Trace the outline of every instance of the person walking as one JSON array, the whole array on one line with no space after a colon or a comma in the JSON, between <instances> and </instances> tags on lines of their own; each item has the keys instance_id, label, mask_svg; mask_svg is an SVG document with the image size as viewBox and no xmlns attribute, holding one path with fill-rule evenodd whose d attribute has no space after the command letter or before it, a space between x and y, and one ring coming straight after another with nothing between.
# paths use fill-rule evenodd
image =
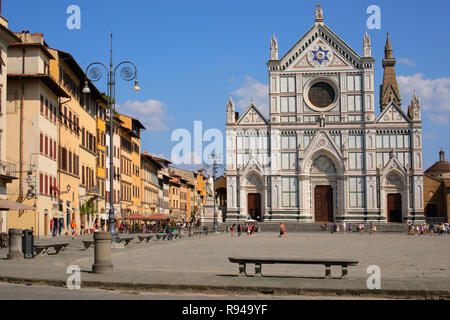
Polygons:
<instances>
[{"instance_id":1,"label":"person walking","mask_svg":"<svg viewBox=\"0 0 450 320\"><path fill-rule=\"evenodd\" d=\"M346 225L345 220L342 225L342 229L343 227L342 231L345 235L346 231Z\"/></svg>"},{"instance_id":2,"label":"person walking","mask_svg":"<svg viewBox=\"0 0 450 320\"><path fill-rule=\"evenodd\" d=\"M240 237L242 232L242 228L241 224L238 224L238 239Z\"/></svg>"},{"instance_id":3,"label":"person walking","mask_svg":"<svg viewBox=\"0 0 450 320\"><path fill-rule=\"evenodd\" d=\"M75 238L76 240L76 225L75 221L72 221L71 225L71 229L72 239L74 239Z\"/></svg>"},{"instance_id":4,"label":"person walking","mask_svg":"<svg viewBox=\"0 0 450 320\"><path fill-rule=\"evenodd\" d=\"M282 224L280 221L280 233L279 237L286 237L286 228L283 222Z\"/></svg>"},{"instance_id":5,"label":"person walking","mask_svg":"<svg viewBox=\"0 0 450 320\"><path fill-rule=\"evenodd\" d=\"M230 228L231 237L234 237L234 233L235 225L234 223Z\"/></svg>"}]
</instances>

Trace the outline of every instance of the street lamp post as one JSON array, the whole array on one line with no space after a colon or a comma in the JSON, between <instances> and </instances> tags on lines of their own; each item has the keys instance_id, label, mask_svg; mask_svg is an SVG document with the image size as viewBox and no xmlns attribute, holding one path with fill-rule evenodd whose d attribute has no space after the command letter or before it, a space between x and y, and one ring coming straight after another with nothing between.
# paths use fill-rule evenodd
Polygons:
<instances>
[{"instance_id":1,"label":"street lamp post","mask_svg":"<svg viewBox=\"0 0 450 320\"><path fill-rule=\"evenodd\" d=\"M140 89L137 78L137 68L135 64L129 61L124 61L118 64L114 67L112 60L112 32L111 35L111 41L110 60L109 71L105 64L98 62L91 63L86 69L86 78L85 86L83 89L83 93L88 94L90 93L88 79L95 82L102 78L102 72L100 67L103 67L107 73L107 89L108 103L110 122L110 145L109 149L110 157L110 197L109 201L110 205L109 214L109 231L111 232L112 238L111 242L114 244L119 244L120 240L118 235L115 217L114 202L113 194L114 196L114 176L111 171L114 167L113 159L113 146L114 124L113 120L115 109L115 81L116 73L120 67L120 75L123 80L128 81L136 80L132 90L139 93Z\"/></svg>"}]
</instances>

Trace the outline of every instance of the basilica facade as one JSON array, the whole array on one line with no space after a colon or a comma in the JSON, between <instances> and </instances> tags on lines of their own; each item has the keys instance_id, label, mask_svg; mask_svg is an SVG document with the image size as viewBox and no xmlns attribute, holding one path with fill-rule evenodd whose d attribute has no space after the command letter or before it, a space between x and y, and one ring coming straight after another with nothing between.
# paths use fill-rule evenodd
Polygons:
<instances>
[{"instance_id":1,"label":"basilica facade","mask_svg":"<svg viewBox=\"0 0 450 320\"><path fill-rule=\"evenodd\" d=\"M326 222L354 222L363 221L404 223L408 221L420 222L424 220L422 152L422 124L419 98L415 95L406 111L402 110L401 99L394 68L396 62L388 33L382 65L384 69L383 82L379 89L380 101L375 105L374 60L372 56L371 41L367 31L363 38L362 56L353 50L324 23L323 9L319 6L315 12L315 23L297 43L282 57L278 57L278 44L275 35L271 38L270 59L267 64L269 77L269 118L265 117L252 102L241 116L237 113L231 96L226 103L226 140L227 222L242 221L251 218L259 221Z\"/></svg>"}]
</instances>

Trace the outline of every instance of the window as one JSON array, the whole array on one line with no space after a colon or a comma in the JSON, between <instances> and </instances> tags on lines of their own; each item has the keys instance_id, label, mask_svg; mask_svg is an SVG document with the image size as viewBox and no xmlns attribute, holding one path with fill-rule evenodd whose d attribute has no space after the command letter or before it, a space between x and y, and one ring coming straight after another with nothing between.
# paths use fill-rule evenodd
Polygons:
<instances>
[{"instance_id":1,"label":"window","mask_svg":"<svg viewBox=\"0 0 450 320\"><path fill-rule=\"evenodd\" d=\"M283 207L296 207L297 205L297 179L295 178L282 178L282 195Z\"/></svg>"},{"instance_id":2,"label":"window","mask_svg":"<svg viewBox=\"0 0 450 320\"><path fill-rule=\"evenodd\" d=\"M42 96L40 96L40 112L43 116L44 112L44 97Z\"/></svg>"},{"instance_id":3,"label":"window","mask_svg":"<svg viewBox=\"0 0 450 320\"><path fill-rule=\"evenodd\" d=\"M50 137L50 145L49 143L50 147L50 151L49 155L52 159L53 157L53 141Z\"/></svg>"},{"instance_id":4,"label":"window","mask_svg":"<svg viewBox=\"0 0 450 320\"><path fill-rule=\"evenodd\" d=\"M39 179L40 183L39 187L40 193L41 194L43 194L44 190L43 179L43 175L44 174L40 173L40 181Z\"/></svg>"},{"instance_id":5,"label":"window","mask_svg":"<svg viewBox=\"0 0 450 320\"><path fill-rule=\"evenodd\" d=\"M365 192L364 183L364 178L362 177L351 177L349 178L350 188L350 207L364 207L364 196Z\"/></svg>"},{"instance_id":6,"label":"window","mask_svg":"<svg viewBox=\"0 0 450 320\"><path fill-rule=\"evenodd\" d=\"M43 135L44 134L40 133L40 153L43 153Z\"/></svg>"},{"instance_id":7,"label":"window","mask_svg":"<svg viewBox=\"0 0 450 320\"><path fill-rule=\"evenodd\" d=\"M45 155L48 155L48 138L49 137L45 136Z\"/></svg>"},{"instance_id":8,"label":"window","mask_svg":"<svg viewBox=\"0 0 450 320\"><path fill-rule=\"evenodd\" d=\"M48 101L49 100L45 99L45 117L48 117L49 110L49 106Z\"/></svg>"},{"instance_id":9,"label":"window","mask_svg":"<svg viewBox=\"0 0 450 320\"><path fill-rule=\"evenodd\" d=\"M82 183L81 181L82 185L85 185L85 168L86 167L82 166Z\"/></svg>"},{"instance_id":10,"label":"window","mask_svg":"<svg viewBox=\"0 0 450 320\"><path fill-rule=\"evenodd\" d=\"M68 155L69 164L68 171L69 173L73 173L72 166L72 153L70 150L68 153L69 157Z\"/></svg>"}]
</instances>

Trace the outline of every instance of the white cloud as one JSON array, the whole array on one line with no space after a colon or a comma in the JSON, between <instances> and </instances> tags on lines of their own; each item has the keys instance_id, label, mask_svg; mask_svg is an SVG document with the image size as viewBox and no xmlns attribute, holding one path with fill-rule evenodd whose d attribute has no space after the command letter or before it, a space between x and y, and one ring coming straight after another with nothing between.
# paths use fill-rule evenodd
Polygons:
<instances>
[{"instance_id":1,"label":"white cloud","mask_svg":"<svg viewBox=\"0 0 450 320\"><path fill-rule=\"evenodd\" d=\"M149 100L144 102L136 101L128 101L121 105L117 107L118 111L123 114L132 116L142 122L146 127L148 131L162 131L170 129L165 122L169 120L169 118L166 113L166 108L161 101L154 100Z\"/></svg>"},{"instance_id":2,"label":"white cloud","mask_svg":"<svg viewBox=\"0 0 450 320\"><path fill-rule=\"evenodd\" d=\"M250 105L252 98L254 104L261 112L267 116L269 115L269 106L268 102L269 92L269 86L260 82L249 76L245 76L245 81L241 87L232 93L238 99L235 99L237 107L242 110L244 110Z\"/></svg>"},{"instance_id":3,"label":"white cloud","mask_svg":"<svg viewBox=\"0 0 450 320\"><path fill-rule=\"evenodd\" d=\"M410 60L406 58L398 58L397 61L398 63L406 65L411 67L415 66L415 62Z\"/></svg>"},{"instance_id":4,"label":"white cloud","mask_svg":"<svg viewBox=\"0 0 450 320\"><path fill-rule=\"evenodd\" d=\"M409 105L414 91L415 89L421 103L421 107L424 114L433 122L441 124L445 124L450 122L450 78L426 79L423 74L416 74L412 76L398 76L398 83L400 87L400 90L404 100L403 105Z\"/></svg>"}]
</instances>

